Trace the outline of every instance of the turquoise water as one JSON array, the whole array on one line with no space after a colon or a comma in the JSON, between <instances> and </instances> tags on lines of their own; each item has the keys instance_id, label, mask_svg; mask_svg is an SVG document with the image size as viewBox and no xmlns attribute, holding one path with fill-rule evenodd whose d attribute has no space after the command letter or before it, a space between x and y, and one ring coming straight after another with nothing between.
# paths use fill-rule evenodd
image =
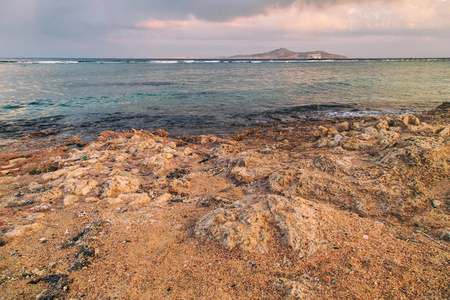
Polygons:
<instances>
[{"instance_id":1,"label":"turquoise water","mask_svg":"<svg viewBox=\"0 0 450 300\"><path fill-rule=\"evenodd\" d=\"M131 128L151 130L162 128L174 134L229 133L250 126L265 123L332 116L387 114L431 109L450 98L450 61L331 61L251 62L116 60L78 60L22 59L0 63L0 136L19 136L42 130L57 130L63 133L93 136L104 130L127 130Z\"/></svg>"}]
</instances>

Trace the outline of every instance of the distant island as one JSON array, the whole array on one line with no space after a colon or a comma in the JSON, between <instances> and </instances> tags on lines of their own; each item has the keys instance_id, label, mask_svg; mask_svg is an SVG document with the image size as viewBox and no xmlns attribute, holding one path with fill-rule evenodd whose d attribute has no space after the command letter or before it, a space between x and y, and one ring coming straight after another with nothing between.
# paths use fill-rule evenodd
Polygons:
<instances>
[{"instance_id":1,"label":"distant island","mask_svg":"<svg viewBox=\"0 0 450 300\"><path fill-rule=\"evenodd\" d=\"M323 51L300 52L296 52L289 50L285 48L281 48L268 52L258 54L242 55L237 55L229 57L224 57L222 58L235 59L348 59L348 57L340 55L328 53Z\"/></svg>"}]
</instances>

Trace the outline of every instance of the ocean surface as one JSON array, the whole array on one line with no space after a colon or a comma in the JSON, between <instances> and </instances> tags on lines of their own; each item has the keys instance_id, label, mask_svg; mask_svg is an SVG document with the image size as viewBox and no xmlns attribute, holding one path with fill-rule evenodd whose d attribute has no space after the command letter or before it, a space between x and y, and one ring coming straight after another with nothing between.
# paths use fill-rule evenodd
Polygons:
<instances>
[{"instance_id":1,"label":"ocean surface","mask_svg":"<svg viewBox=\"0 0 450 300\"><path fill-rule=\"evenodd\" d=\"M270 123L336 116L356 116L420 112L431 109L450 99L450 60L355 60L333 61L267 61L178 60L122 59L0 59L0 137L18 137L41 131L58 131L62 135L77 134L89 140L105 130L128 130L132 128L149 130L164 129L174 135L207 134L222 134L233 133L252 126Z\"/></svg>"}]
</instances>

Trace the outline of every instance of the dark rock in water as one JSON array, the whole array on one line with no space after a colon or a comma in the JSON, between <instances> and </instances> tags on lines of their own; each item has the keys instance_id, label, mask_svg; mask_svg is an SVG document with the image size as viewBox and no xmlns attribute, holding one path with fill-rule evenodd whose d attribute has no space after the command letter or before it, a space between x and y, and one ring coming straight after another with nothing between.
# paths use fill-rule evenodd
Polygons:
<instances>
[{"instance_id":1,"label":"dark rock in water","mask_svg":"<svg viewBox=\"0 0 450 300\"><path fill-rule=\"evenodd\" d=\"M41 131L39 132L32 132L31 135L33 137L44 137L54 135L56 135L60 133L60 131Z\"/></svg>"}]
</instances>

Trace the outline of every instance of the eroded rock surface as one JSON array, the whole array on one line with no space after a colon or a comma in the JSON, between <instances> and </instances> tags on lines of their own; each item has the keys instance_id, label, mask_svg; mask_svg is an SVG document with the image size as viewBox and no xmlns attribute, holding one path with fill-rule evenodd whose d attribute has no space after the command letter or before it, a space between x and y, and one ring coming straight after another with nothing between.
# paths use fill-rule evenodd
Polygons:
<instances>
[{"instance_id":1,"label":"eroded rock surface","mask_svg":"<svg viewBox=\"0 0 450 300\"><path fill-rule=\"evenodd\" d=\"M68 298L207 298L211 299L256 298L279 299L391 298L432 299L448 297L449 274L442 271L448 269L450 217L450 165L449 104L445 104L423 115L390 116L313 120L254 128L234 137L203 136L175 138L162 130L153 133L133 130L123 133L105 131L96 140L86 144L78 138L34 138L0 143L0 248L0 285L6 299L35 298L40 295L55 295Z\"/></svg>"}]
</instances>

